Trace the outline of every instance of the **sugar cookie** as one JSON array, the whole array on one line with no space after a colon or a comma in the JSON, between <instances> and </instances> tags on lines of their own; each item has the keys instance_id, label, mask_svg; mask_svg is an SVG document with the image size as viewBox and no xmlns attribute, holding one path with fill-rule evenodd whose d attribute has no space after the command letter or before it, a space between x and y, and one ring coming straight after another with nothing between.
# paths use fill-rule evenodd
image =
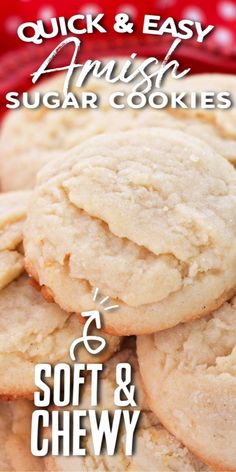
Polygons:
<instances>
[{"instance_id":1,"label":"sugar cookie","mask_svg":"<svg viewBox=\"0 0 236 472\"><path fill-rule=\"evenodd\" d=\"M182 118L184 123L184 118L192 118L196 124L198 121L201 127L197 129L192 128L194 136L202 127L203 131L203 138L212 145L219 151L225 147L223 155L236 165L236 109L235 105L236 95L236 80L235 75L225 74L207 74L199 74L191 75L179 80L173 81L166 87L170 90L176 89L176 91L191 92L229 92L232 106L226 109L220 108L204 108L200 106L192 109L188 108L169 109L170 112ZM215 134L215 145L213 137Z\"/></svg>"},{"instance_id":2,"label":"sugar cookie","mask_svg":"<svg viewBox=\"0 0 236 472\"><path fill-rule=\"evenodd\" d=\"M109 105L108 99L111 92L117 89L122 90L128 87L124 84L112 85L101 79L90 79L84 86L78 89L74 86L70 89L75 94L79 95L88 91L96 93L100 101L99 108L76 109L69 107L65 109L52 109L42 106L36 109L19 108L8 113L3 122L0 139L1 149L1 160L0 180L3 191L26 189L34 188L37 171L53 158L57 158L63 154L69 149L92 136L117 129L124 129L129 128L135 111L128 110L124 112L119 110L112 109ZM62 93L66 74L62 73L41 83L31 90L43 93L53 91Z\"/></svg>"},{"instance_id":3,"label":"sugar cookie","mask_svg":"<svg viewBox=\"0 0 236 472\"><path fill-rule=\"evenodd\" d=\"M173 434L200 458L216 470L236 471L236 465L236 331L236 297L226 303L209 317L191 322L150 336L142 336L138 338L138 357L145 390L148 396L150 408L155 412L169 431Z\"/></svg>"},{"instance_id":4,"label":"sugar cookie","mask_svg":"<svg viewBox=\"0 0 236 472\"><path fill-rule=\"evenodd\" d=\"M208 467L206 466L195 457L160 424L155 416L149 410L143 390L137 363L137 359L132 344L123 349L104 365L104 370L101 374L100 391L100 401L95 411L101 412L101 410L108 409L111 413L117 408L114 404L114 389L116 388L115 375L115 369L118 363L130 362L133 374L132 383L136 388L136 394L137 407L142 410L140 418L135 435L135 444L132 456L125 456L125 430L120 430L119 439L117 450L114 456L108 456L105 449L102 455L98 456L94 455L93 443L87 419L85 417L84 426L87 430L88 434L82 446L86 448L87 452L86 456L82 457L72 456L68 457L48 455L45 459L47 471L68 472L78 470L82 472L91 472L92 470L107 471L115 470L116 472L133 471L151 472L155 471L172 472L199 472L201 471L210 472ZM91 388L90 383L86 383L85 388L82 394L80 409L91 409Z\"/></svg>"},{"instance_id":5,"label":"sugar cookie","mask_svg":"<svg viewBox=\"0 0 236 472\"><path fill-rule=\"evenodd\" d=\"M28 472L45 471L45 467L44 460L33 456L30 451L31 416L33 411L33 406L29 401L23 400L11 402L0 402L0 470L6 472Z\"/></svg>"},{"instance_id":6,"label":"sugar cookie","mask_svg":"<svg viewBox=\"0 0 236 472\"><path fill-rule=\"evenodd\" d=\"M99 98L99 108L84 108L50 109L43 106L37 109L28 109L22 108L9 112L3 122L0 140L1 146L1 169L0 174L1 184L4 191L34 188L37 172L49 161L62 155L68 150L89 138L99 134L132 129L147 126L157 127L162 126L171 127L185 131L189 134L203 139L231 162L236 163L235 107L231 110L176 109L168 108L164 110L156 109L134 109L127 107L123 109L113 109L109 102L109 97L113 91L130 92L136 83L125 84L119 83L109 84L103 79L90 78L79 90L75 85L75 79L71 89L76 95L88 92L95 92ZM189 92L193 90L200 91L209 89L209 83L212 90L220 91L226 89L230 91L234 97L236 93L236 80L234 76L221 74L197 74L176 81L168 75L162 86L166 92L176 90ZM45 81L33 88L33 92L38 91L43 93L51 91L62 92L64 84L65 74L61 73ZM117 63L122 64L124 58ZM141 61L136 60L137 65Z\"/></svg>"},{"instance_id":7,"label":"sugar cookie","mask_svg":"<svg viewBox=\"0 0 236 472\"><path fill-rule=\"evenodd\" d=\"M25 246L27 271L42 285L48 287L52 297L66 311L79 312L93 309L91 294L93 287L99 287L102 293L113 298L119 307L115 312L103 311L104 330L113 334L125 335L151 333L209 313L234 294L236 286L236 174L233 167L204 143L179 131L160 128L125 132L93 138L72 151L66 158L45 167L40 174L25 227Z\"/></svg>"},{"instance_id":8,"label":"sugar cookie","mask_svg":"<svg viewBox=\"0 0 236 472\"><path fill-rule=\"evenodd\" d=\"M23 271L24 267L22 251L21 249L23 234L22 235L23 224L26 217L27 208L31 197L31 192L27 191L23 191L19 192L12 192L0 194L0 289L1 289L20 275Z\"/></svg>"},{"instance_id":9,"label":"sugar cookie","mask_svg":"<svg viewBox=\"0 0 236 472\"><path fill-rule=\"evenodd\" d=\"M0 399L11 399L20 397L33 398L33 393L36 389L34 379L34 368L36 364L45 362L53 365L62 362L71 362L69 354L70 346L74 339L82 336L82 327L78 322L75 315L63 312L56 304L49 304L43 298L29 283L29 279L25 276L21 276L17 281L13 282L0 292L0 375L1 379L0 388ZM100 362L111 356L119 347L121 338L103 335L107 342L107 346L103 352L97 356L91 355L82 347L78 348L77 359L81 362Z\"/></svg>"}]
</instances>

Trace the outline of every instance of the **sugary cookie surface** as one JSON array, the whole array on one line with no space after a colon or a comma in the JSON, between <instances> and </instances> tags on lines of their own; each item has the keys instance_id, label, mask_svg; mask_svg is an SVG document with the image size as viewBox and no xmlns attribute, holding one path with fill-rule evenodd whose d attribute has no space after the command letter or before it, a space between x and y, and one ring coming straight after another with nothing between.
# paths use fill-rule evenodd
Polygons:
<instances>
[{"instance_id":1,"label":"sugary cookie surface","mask_svg":"<svg viewBox=\"0 0 236 472\"><path fill-rule=\"evenodd\" d=\"M66 310L78 312L91 308L91 287L99 287L103 293L112 297L120 306L115 313L104 313L104 328L115 334L139 334L157 331L207 313L217 307L235 291L236 231L236 173L231 165L204 143L179 131L161 128L132 131L97 137L76 148L63 159L45 167L40 173L25 228L25 248L28 271L43 285L48 286L56 302Z\"/></svg>"},{"instance_id":2,"label":"sugary cookie surface","mask_svg":"<svg viewBox=\"0 0 236 472\"><path fill-rule=\"evenodd\" d=\"M0 194L0 290L20 275L24 269L22 244L23 236L23 226L26 216L27 210L31 196L31 191L21 191L19 192L9 192Z\"/></svg>"},{"instance_id":3,"label":"sugary cookie surface","mask_svg":"<svg viewBox=\"0 0 236 472\"><path fill-rule=\"evenodd\" d=\"M82 472L89 472L94 469L101 471L114 470L118 472L129 471L151 472L155 471L172 472L210 472L210 469L195 457L160 424L154 414L150 412L144 392L141 380L136 356L134 352L135 347L131 341L126 348L125 346L120 352L107 362L101 375L101 379L99 399L99 403L95 410L100 411L107 409L111 412L117 408L114 404L114 390L116 386L115 377L115 372L116 366L120 363L129 362L132 367L132 383L136 388L136 394L137 408L142 410L140 418L135 435L135 444L132 456L125 455L125 430L121 429L116 453L112 456L108 456L105 451L99 456L95 456L88 418L85 418L84 425L88 434L83 443L83 447L85 447L87 452L85 457L80 457L72 456L68 457L58 456L57 457L49 456L46 459L46 466L48 471L55 470L55 471L66 472L78 470ZM79 409L91 409L91 388L90 383L86 383L82 396Z\"/></svg>"},{"instance_id":4,"label":"sugary cookie surface","mask_svg":"<svg viewBox=\"0 0 236 472\"><path fill-rule=\"evenodd\" d=\"M0 162L1 166L0 174L2 190L6 191L33 188L35 184L37 172L52 159L56 159L63 155L70 149L91 137L105 133L133 129L139 130L140 127L149 126L153 127L164 126L185 131L191 136L201 138L235 165L236 157L235 108L223 110L213 110L198 108L194 110L177 108L155 109L150 108L134 109L127 107L119 109L112 108L109 102L109 96L115 91L122 91L131 92L135 84L106 83L104 79L90 79L80 88L76 88L76 77L69 90L76 94L91 91L99 96L97 108L64 108L54 109L43 106L32 110L23 108L10 112L4 120L0 136L1 152ZM219 74L198 74L175 81L170 75L163 83L163 89L170 92L174 90L179 91L193 91L200 92L208 89L211 82L211 89L216 91L227 90L232 94L232 99L235 103L236 88L234 76ZM65 79L65 73L60 73L33 88L33 92L45 93L54 91L63 96L63 90ZM124 58L118 61L119 66L125 62ZM136 66L140 63L137 59Z\"/></svg>"},{"instance_id":5,"label":"sugary cookie surface","mask_svg":"<svg viewBox=\"0 0 236 472\"><path fill-rule=\"evenodd\" d=\"M138 353L141 372L151 409L156 413L170 431L179 438L200 457L214 468L222 470L235 470L236 462L235 450L232 446L236 439L236 404L235 400L236 384L236 371L235 367L236 351L236 327L235 323L236 309L236 299L226 303L209 317L178 326L174 328L149 336L141 336L138 340Z\"/></svg>"},{"instance_id":6,"label":"sugary cookie surface","mask_svg":"<svg viewBox=\"0 0 236 472\"><path fill-rule=\"evenodd\" d=\"M45 470L45 466L43 459L34 457L30 451L31 416L33 411L33 405L27 401L20 400L13 402L0 402L0 470L6 472L17 472L21 471L28 472L36 472Z\"/></svg>"},{"instance_id":7,"label":"sugary cookie surface","mask_svg":"<svg viewBox=\"0 0 236 472\"><path fill-rule=\"evenodd\" d=\"M35 289L30 286L27 276L23 276L0 292L0 373L1 377L0 398L32 398L35 390L34 370L36 364L45 362L54 365L60 362L71 362L69 351L71 343L82 335L82 327L74 315L63 311L60 307L53 303L49 304L43 298ZM120 338L104 335L107 342L107 347L100 355L92 356L82 346L78 350L76 356L79 362L101 362L108 358L120 348Z\"/></svg>"}]
</instances>

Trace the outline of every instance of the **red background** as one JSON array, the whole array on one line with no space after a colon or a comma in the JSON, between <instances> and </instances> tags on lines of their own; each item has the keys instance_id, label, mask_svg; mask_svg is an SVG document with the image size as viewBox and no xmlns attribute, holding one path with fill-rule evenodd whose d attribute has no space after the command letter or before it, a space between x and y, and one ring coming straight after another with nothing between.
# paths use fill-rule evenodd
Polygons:
<instances>
[{"instance_id":1,"label":"red background","mask_svg":"<svg viewBox=\"0 0 236 472\"><path fill-rule=\"evenodd\" d=\"M181 64L182 68L191 67L191 72L221 72L236 73L236 0L151 0L147 1L119 0L69 0L65 1L53 0L11 0L1 4L0 17L0 57L1 61L0 76L0 103L8 90L21 92L27 89L32 85L30 73L34 72L53 49L60 42L60 38L46 40L40 45L25 43L20 40L17 35L17 27L23 22L43 19L50 32L50 18L61 16L68 18L77 13L91 13L95 14L101 12L105 14L105 25L110 32L106 34L97 33L90 35L81 35L83 45L79 60L104 56L128 55L134 52L144 56L154 56L161 60L166 54L173 39L168 35L160 37L141 34L144 14L157 14L164 18L171 16L178 20L184 18L200 21L203 25L214 24L214 30L202 44L197 43L195 39L184 41L174 56ZM133 35L115 33L113 29L114 19L117 12L127 12L135 25L135 31ZM55 65L68 65L73 51L68 46L55 61Z\"/></svg>"},{"instance_id":2,"label":"red background","mask_svg":"<svg viewBox=\"0 0 236 472\"><path fill-rule=\"evenodd\" d=\"M159 14L164 17L171 16L177 19L188 18L199 20L204 24L214 24L216 27L208 42L212 48L219 48L224 52L232 53L236 51L236 0L151 0L147 1L119 0L69 0L65 1L55 0L12 0L7 2L1 2L0 31L0 54L23 46L16 33L19 24L26 21L34 21L40 18L46 20L55 16L63 16L68 17L77 13L96 13L101 12L105 13L110 35L112 34L112 25L114 21L114 17L117 12L124 11L131 14L131 19L134 19L138 31L145 13L154 14Z\"/></svg>"}]
</instances>

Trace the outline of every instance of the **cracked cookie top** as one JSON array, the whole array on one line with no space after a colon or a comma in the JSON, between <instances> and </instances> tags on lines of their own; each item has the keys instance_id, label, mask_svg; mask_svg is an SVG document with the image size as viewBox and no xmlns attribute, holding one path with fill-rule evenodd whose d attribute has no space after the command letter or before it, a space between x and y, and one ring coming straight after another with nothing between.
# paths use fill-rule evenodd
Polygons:
<instances>
[{"instance_id":1,"label":"cracked cookie top","mask_svg":"<svg viewBox=\"0 0 236 472\"><path fill-rule=\"evenodd\" d=\"M120 306L116 313L104 313L105 329L121 334L140 334L167 328L180 322L206 313L218 306L235 291L236 273L235 265L236 257L236 173L231 165L204 143L181 132L171 129L158 128L124 132L94 138L76 148L64 158L47 166L41 171L25 227L25 246L27 266L39 281L40 285L48 286L57 302L66 310L78 312L89 308L91 287L99 287L103 293L113 298ZM64 290L59 288L66 284Z\"/></svg>"}]
</instances>

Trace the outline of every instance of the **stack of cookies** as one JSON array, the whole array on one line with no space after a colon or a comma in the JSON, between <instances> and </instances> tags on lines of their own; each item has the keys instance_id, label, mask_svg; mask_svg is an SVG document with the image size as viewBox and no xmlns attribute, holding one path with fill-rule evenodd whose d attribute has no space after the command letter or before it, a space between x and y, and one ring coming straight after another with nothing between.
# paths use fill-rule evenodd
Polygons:
<instances>
[{"instance_id":1,"label":"stack of cookies","mask_svg":"<svg viewBox=\"0 0 236 472\"><path fill-rule=\"evenodd\" d=\"M22 110L9 113L3 125L1 143L0 179L3 192L0 196L0 368L1 374L0 397L0 432L1 438L0 471L113 471L188 472L236 470L236 300L236 173L236 115L235 108L228 110L112 110L103 105L99 110ZM100 409L113 409L112 402L116 363L128 361L132 365L139 406L142 411L136 434L137 440L133 456L124 455L122 432L118 452L113 456L95 456L90 438L86 438L87 457L49 456L45 459L35 458L30 452L30 422L33 406L35 364L46 362L54 365L60 362L70 363L69 348L73 340L81 336L83 328L81 312L98 309L101 313L102 335L106 341L107 349L95 357L80 348L77 354L77 362L104 362ZM221 90L236 92L236 78L213 74L189 77L181 81L182 90ZM46 82L43 89L56 90L63 85L63 76ZM105 310L99 303L105 297L110 297L110 304L119 306L114 310ZM89 379L84 388L82 399L83 406L89 404ZM99 82L98 93L108 95L107 86ZM95 301L92 295L97 288L99 294Z\"/></svg>"}]
</instances>

